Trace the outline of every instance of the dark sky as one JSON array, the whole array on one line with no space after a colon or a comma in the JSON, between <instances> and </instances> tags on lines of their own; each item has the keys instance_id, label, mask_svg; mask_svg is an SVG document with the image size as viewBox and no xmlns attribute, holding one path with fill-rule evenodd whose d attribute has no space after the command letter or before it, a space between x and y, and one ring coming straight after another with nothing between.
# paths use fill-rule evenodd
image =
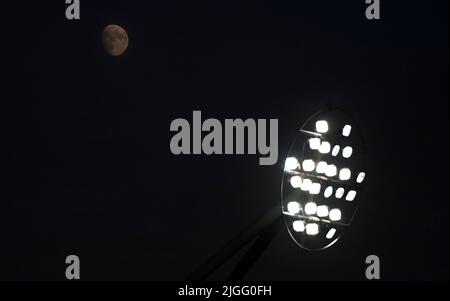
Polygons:
<instances>
[{"instance_id":1,"label":"dark sky","mask_svg":"<svg viewBox=\"0 0 450 301\"><path fill-rule=\"evenodd\" d=\"M65 257L73 253L81 257L82 280L181 280L250 221L280 202L281 165L296 131L309 116L330 102L351 112L361 125L369 151L367 157L367 184L363 201L352 225L337 244L324 252L300 253L283 229L249 274L247 279L266 280L364 280L365 257L374 253L381 258L382 280L419 280L448 279L449 217L448 102L448 1L382 1L382 21L365 20L365 1L185 1L81 1L81 21L65 20L65 2L61 1L10 1L2 6L2 45L0 118L1 122L0 257L0 280L64 280ZM259 166L257 156L173 156L169 150L170 122L179 117L190 119L194 110L202 110L204 118L279 118L279 164L272 166ZM109 23L120 24L128 31L131 46L122 57L112 58L102 50L101 29Z\"/></svg>"}]
</instances>

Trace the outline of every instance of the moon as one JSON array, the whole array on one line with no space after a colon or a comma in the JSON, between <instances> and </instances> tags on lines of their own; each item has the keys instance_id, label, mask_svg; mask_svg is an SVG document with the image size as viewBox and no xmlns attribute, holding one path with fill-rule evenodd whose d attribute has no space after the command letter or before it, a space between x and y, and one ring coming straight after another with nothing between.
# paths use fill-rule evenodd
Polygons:
<instances>
[{"instance_id":1,"label":"moon","mask_svg":"<svg viewBox=\"0 0 450 301\"><path fill-rule=\"evenodd\" d=\"M129 41L127 32L120 26L116 25L108 25L103 29L102 36L102 43L105 50L109 55L114 56L120 56L127 50Z\"/></svg>"}]
</instances>

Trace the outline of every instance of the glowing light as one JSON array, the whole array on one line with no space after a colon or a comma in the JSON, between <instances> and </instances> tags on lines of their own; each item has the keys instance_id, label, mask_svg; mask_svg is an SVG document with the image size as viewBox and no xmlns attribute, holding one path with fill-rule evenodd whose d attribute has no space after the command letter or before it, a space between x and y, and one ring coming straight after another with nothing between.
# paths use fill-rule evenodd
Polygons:
<instances>
[{"instance_id":1,"label":"glowing light","mask_svg":"<svg viewBox=\"0 0 450 301\"><path fill-rule=\"evenodd\" d=\"M332 165L328 165L326 169L325 173L327 177L332 177L336 176L337 172L337 169L335 165L331 164Z\"/></svg>"},{"instance_id":2,"label":"glowing light","mask_svg":"<svg viewBox=\"0 0 450 301\"><path fill-rule=\"evenodd\" d=\"M353 148L349 146L348 146L344 148L342 152L342 154L344 158L347 158L351 157L351 156L353 152Z\"/></svg>"},{"instance_id":3,"label":"glowing light","mask_svg":"<svg viewBox=\"0 0 450 301\"><path fill-rule=\"evenodd\" d=\"M324 192L324 196L325 198L329 198L333 193L333 188L332 186L328 186L325 190Z\"/></svg>"},{"instance_id":4,"label":"glowing light","mask_svg":"<svg viewBox=\"0 0 450 301\"><path fill-rule=\"evenodd\" d=\"M288 157L285 162L284 170L294 170L298 168L299 167L299 163L297 159L294 157Z\"/></svg>"},{"instance_id":5,"label":"glowing light","mask_svg":"<svg viewBox=\"0 0 450 301\"><path fill-rule=\"evenodd\" d=\"M291 176L290 182L293 188L301 188L302 184L302 180L300 176L293 176L292 178Z\"/></svg>"},{"instance_id":6,"label":"glowing light","mask_svg":"<svg viewBox=\"0 0 450 301\"><path fill-rule=\"evenodd\" d=\"M341 199L343 196L345 192L344 188L341 187L337 189L335 195L335 196L337 199Z\"/></svg>"},{"instance_id":7,"label":"glowing light","mask_svg":"<svg viewBox=\"0 0 450 301\"><path fill-rule=\"evenodd\" d=\"M325 161L320 161L316 166L316 172L320 174L324 174L326 170L327 164Z\"/></svg>"},{"instance_id":8,"label":"glowing light","mask_svg":"<svg viewBox=\"0 0 450 301\"><path fill-rule=\"evenodd\" d=\"M333 238L336 232L336 230L337 229L333 228L331 229L330 229L326 235L326 238L329 239Z\"/></svg>"},{"instance_id":9,"label":"glowing light","mask_svg":"<svg viewBox=\"0 0 450 301\"><path fill-rule=\"evenodd\" d=\"M334 156L334 157L338 155L340 151L340 147L339 145L335 145L333 148L332 152L332 156Z\"/></svg>"},{"instance_id":10,"label":"glowing light","mask_svg":"<svg viewBox=\"0 0 450 301\"><path fill-rule=\"evenodd\" d=\"M344 168L340 170L339 175L339 179L342 180L349 180L351 177L351 173L350 169L346 168Z\"/></svg>"},{"instance_id":11,"label":"glowing light","mask_svg":"<svg viewBox=\"0 0 450 301\"><path fill-rule=\"evenodd\" d=\"M315 195L313 194L318 194L320 193L321 185L320 183L313 183L311 187L309 193Z\"/></svg>"},{"instance_id":12,"label":"glowing light","mask_svg":"<svg viewBox=\"0 0 450 301\"><path fill-rule=\"evenodd\" d=\"M310 138L309 141L310 148L313 150L317 150L319 149L321 144L321 140L318 138Z\"/></svg>"},{"instance_id":13,"label":"glowing light","mask_svg":"<svg viewBox=\"0 0 450 301\"><path fill-rule=\"evenodd\" d=\"M347 193L346 200L349 201L353 201L355 199L356 195L356 191L352 190L351 190Z\"/></svg>"},{"instance_id":14,"label":"glowing light","mask_svg":"<svg viewBox=\"0 0 450 301\"><path fill-rule=\"evenodd\" d=\"M323 154L326 154L330 152L331 148L331 146L329 142L323 141L320 146L319 148L319 152Z\"/></svg>"},{"instance_id":15,"label":"glowing light","mask_svg":"<svg viewBox=\"0 0 450 301\"><path fill-rule=\"evenodd\" d=\"M322 205L317 207L317 216L320 217L324 217L328 216L329 212L328 207L324 205Z\"/></svg>"},{"instance_id":16,"label":"glowing light","mask_svg":"<svg viewBox=\"0 0 450 301\"><path fill-rule=\"evenodd\" d=\"M345 125L342 131L342 135L346 137L350 136L352 128L350 125Z\"/></svg>"},{"instance_id":17,"label":"glowing light","mask_svg":"<svg viewBox=\"0 0 450 301\"><path fill-rule=\"evenodd\" d=\"M301 208L300 209L300 204L297 202L289 202L287 206L288 212L292 214L297 214L299 213Z\"/></svg>"},{"instance_id":18,"label":"glowing light","mask_svg":"<svg viewBox=\"0 0 450 301\"><path fill-rule=\"evenodd\" d=\"M363 182L365 178L365 174L364 172L360 172L357 177L356 183L357 181L357 183L361 183Z\"/></svg>"},{"instance_id":19,"label":"glowing light","mask_svg":"<svg viewBox=\"0 0 450 301\"><path fill-rule=\"evenodd\" d=\"M305 213L308 215L312 215L316 214L317 208L317 207L316 203L312 202L308 202L305 206Z\"/></svg>"},{"instance_id":20,"label":"glowing light","mask_svg":"<svg viewBox=\"0 0 450 301\"><path fill-rule=\"evenodd\" d=\"M304 191L308 191L310 190L312 185L312 181L309 179L304 179L302 184L301 185L300 189Z\"/></svg>"},{"instance_id":21,"label":"glowing light","mask_svg":"<svg viewBox=\"0 0 450 301\"><path fill-rule=\"evenodd\" d=\"M327 121L323 120L320 120L316 122L316 131L320 133L324 133L328 132L328 125Z\"/></svg>"},{"instance_id":22,"label":"glowing light","mask_svg":"<svg viewBox=\"0 0 450 301\"><path fill-rule=\"evenodd\" d=\"M317 223L307 223L305 229L306 227L306 234L311 235L317 235L319 232L319 227Z\"/></svg>"},{"instance_id":23,"label":"glowing light","mask_svg":"<svg viewBox=\"0 0 450 301\"><path fill-rule=\"evenodd\" d=\"M302 221L294 221L293 224L293 230L296 232L304 232L305 228L304 222Z\"/></svg>"},{"instance_id":24,"label":"glowing light","mask_svg":"<svg viewBox=\"0 0 450 301\"><path fill-rule=\"evenodd\" d=\"M315 168L315 162L313 160L307 159L309 160L304 160L302 164L304 170L308 172L310 172L314 170Z\"/></svg>"},{"instance_id":25,"label":"glowing light","mask_svg":"<svg viewBox=\"0 0 450 301\"><path fill-rule=\"evenodd\" d=\"M335 208L336 209L331 209L329 213L329 217L331 221L337 221L341 220L341 211L339 209Z\"/></svg>"}]
</instances>

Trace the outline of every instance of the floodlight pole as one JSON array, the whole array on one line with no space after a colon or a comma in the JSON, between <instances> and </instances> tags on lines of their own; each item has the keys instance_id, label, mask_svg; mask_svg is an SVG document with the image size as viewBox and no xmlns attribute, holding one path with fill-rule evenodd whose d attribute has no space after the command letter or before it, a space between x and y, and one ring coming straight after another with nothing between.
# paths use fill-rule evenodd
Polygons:
<instances>
[{"instance_id":1,"label":"floodlight pole","mask_svg":"<svg viewBox=\"0 0 450 301\"><path fill-rule=\"evenodd\" d=\"M242 279L264 251L282 226L282 212L279 206L273 208L243 229L236 237L228 242L187 278L188 281L200 281L204 280L233 256L254 239L258 237L248 251L238 263L229 277L229 280L240 280Z\"/></svg>"}]
</instances>

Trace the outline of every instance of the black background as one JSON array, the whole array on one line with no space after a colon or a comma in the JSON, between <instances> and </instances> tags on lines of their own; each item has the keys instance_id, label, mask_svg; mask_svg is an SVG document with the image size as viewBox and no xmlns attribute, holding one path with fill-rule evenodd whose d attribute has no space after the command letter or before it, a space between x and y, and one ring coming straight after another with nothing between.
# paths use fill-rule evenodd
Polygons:
<instances>
[{"instance_id":1,"label":"black background","mask_svg":"<svg viewBox=\"0 0 450 301\"><path fill-rule=\"evenodd\" d=\"M367 21L364 1L195 1L81 1L81 21L65 20L65 2L61 1L17 1L1 4L2 40L0 115L1 119L0 250L0 280L65 280L65 257L72 253L81 257L82 280L181 280L246 224L279 202L282 161L297 129L314 112L330 102L351 112L361 125L369 148L365 197L352 226L338 243L328 250L314 253L300 253L285 231L281 232L248 275L248 280L363 280L366 255L375 254L381 258L382 280L444 280L448 276L448 1L382 1L382 21ZM202 110L204 118L279 118L279 164L272 166L258 166L258 156L173 156L169 149L169 123L176 118L192 119L192 110ZM101 30L109 23L120 24L129 32L130 45L124 56L112 58L101 47ZM212 278L221 279L229 266Z\"/></svg>"}]
</instances>

